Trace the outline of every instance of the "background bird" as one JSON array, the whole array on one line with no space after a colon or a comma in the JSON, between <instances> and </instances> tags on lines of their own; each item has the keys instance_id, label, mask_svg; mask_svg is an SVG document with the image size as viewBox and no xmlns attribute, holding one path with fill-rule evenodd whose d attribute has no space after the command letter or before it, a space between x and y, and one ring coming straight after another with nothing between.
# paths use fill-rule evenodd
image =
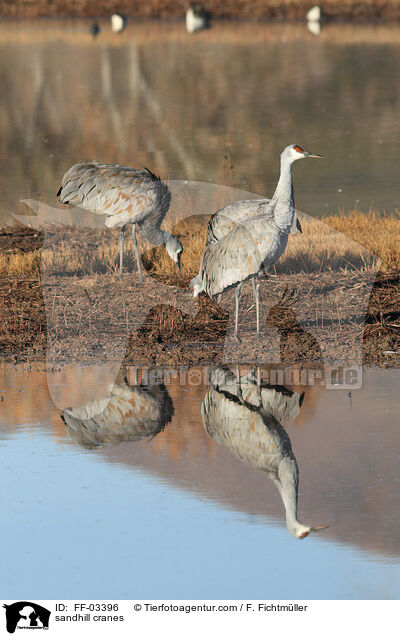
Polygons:
<instances>
[{"instance_id":1,"label":"background bird","mask_svg":"<svg viewBox=\"0 0 400 636\"><path fill-rule=\"evenodd\" d=\"M233 207L233 217L240 218L250 213L250 217L238 223L234 220L227 221L227 214L222 214L212 225L211 232L216 240L207 245L201 258L199 274L190 282L194 297L203 291L211 297L220 293L225 289L235 285L235 335L238 339L238 314L241 286L246 279L252 279L256 305L257 327L257 335L259 335L259 272L266 272L269 266L275 263L285 250L288 240L288 236L296 221L296 217L293 190L292 165L297 160L305 158L321 158L321 155L310 153L294 144L285 148L281 155L281 168L279 180L273 197L267 207L267 212L253 215L254 207L250 205L250 212L246 212L246 206ZM234 226L226 234L222 233L229 227L229 222ZM221 233L223 238L216 239Z\"/></svg>"},{"instance_id":2,"label":"background bird","mask_svg":"<svg viewBox=\"0 0 400 636\"><path fill-rule=\"evenodd\" d=\"M203 7L200 3L194 3L187 9L186 16L186 28L189 33L194 33L201 30L208 28L210 25L211 16L210 12Z\"/></svg>"},{"instance_id":3,"label":"background bird","mask_svg":"<svg viewBox=\"0 0 400 636\"><path fill-rule=\"evenodd\" d=\"M130 386L123 369L119 375L112 389L110 397L94 400L81 407L65 409L61 416L72 439L82 447L91 448L128 441L138 441L145 438L151 439L161 431L171 421L174 411L172 401L164 385L159 383L146 385Z\"/></svg>"},{"instance_id":4,"label":"background bird","mask_svg":"<svg viewBox=\"0 0 400 636\"><path fill-rule=\"evenodd\" d=\"M98 23L97 22L93 22L90 27L90 32L95 39L100 32L100 27Z\"/></svg>"},{"instance_id":5,"label":"background bird","mask_svg":"<svg viewBox=\"0 0 400 636\"><path fill-rule=\"evenodd\" d=\"M140 258L137 244L136 229L137 224L140 233L147 241L154 245L164 244L169 255L180 272L180 259L183 248L179 240L167 231L161 229L161 224L170 206L171 194L167 185L161 181L159 177L146 168L139 170L126 166L103 164L96 161L81 161L71 167L65 174L57 195L62 203L72 204L98 214L108 216L104 224L108 227L120 227L120 276L123 268L123 250L125 230L128 224L132 224L132 239L135 251L140 280L143 281Z\"/></svg>"},{"instance_id":6,"label":"background bird","mask_svg":"<svg viewBox=\"0 0 400 636\"><path fill-rule=\"evenodd\" d=\"M111 20L111 28L114 33L121 33L125 28L127 23L127 19L125 15L118 13L116 13L111 16L110 22Z\"/></svg>"},{"instance_id":7,"label":"background bird","mask_svg":"<svg viewBox=\"0 0 400 636\"><path fill-rule=\"evenodd\" d=\"M299 474L298 465L287 433L280 422L289 421L297 417L303 401L304 393L300 395L282 387L258 387L251 374L242 379L237 377L229 370L219 368L212 370L210 376L211 389L205 396L202 407L203 424L208 434L231 451L234 455L247 464L262 470L271 478L277 488L285 508L286 516L286 526L291 535L297 538L304 538L312 531L320 530L329 526L309 526L300 522L297 515Z\"/></svg>"}]
</instances>

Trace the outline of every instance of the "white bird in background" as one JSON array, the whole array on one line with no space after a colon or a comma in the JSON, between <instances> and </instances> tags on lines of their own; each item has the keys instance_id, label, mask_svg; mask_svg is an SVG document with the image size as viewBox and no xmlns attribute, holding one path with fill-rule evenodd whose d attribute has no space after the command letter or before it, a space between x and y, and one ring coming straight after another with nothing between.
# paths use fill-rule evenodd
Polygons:
<instances>
[{"instance_id":1,"label":"white bird in background","mask_svg":"<svg viewBox=\"0 0 400 636\"><path fill-rule=\"evenodd\" d=\"M210 436L230 450L235 456L249 465L262 470L271 478L277 488L285 508L286 516L286 526L291 535L297 538L305 538L310 532L327 528L328 526L311 526L301 523L297 517L299 472L297 462L293 452L289 436L280 422L292 421L298 415L303 401L304 394L294 393L283 387L279 389L258 387L251 374L241 379L236 378L231 371L220 368L212 370L210 377L211 389L205 397L202 406L203 425Z\"/></svg>"},{"instance_id":2,"label":"white bird in background","mask_svg":"<svg viewBox=\"0 0 400 636\"><path fill-rule=\"evenodd\" d=\"M321 19L321 10L319 6L315 5L307 12L306 17L308 21L320 21Z\"/></svg>"},{"instance_id":3,"label":"white bird in background","mask_svg":"<svg viewBox=\"0 0 400 636\"><path fill-rule=\"evenodd\" d=\"M236 284L235 297L235 335L238 339L238 316L240 292L244 281L251 277L256 304L257 334L259 336L259 285L258 274L276 262L286 248L289 233L297 223L293 191L292 166L295 161L304 158L321 158L321 155L310 153L294 144L285 148L281 155L281 167L279 180L273 197L270 202L261 204L261 213L257 212L259 203L253 201L233 203L230 210L232 217L227 222L226 207L217 213L210 221L206 247L201 258L199 274L191 280L190 286L194 297L203 292L212 297ZM231 223L233 229L228 229Z\"/></svg>"},{"instance_id":4,"label":"white bird in background","mask_svg":"<svg viewBox=\"0 0 400 636\"><path fill-rule=\"evenodd\" d=\"M146 168L139 170L126 166L103 164L96 161L81 161L71 167L65 174L57 195L63 204L72 204L100 215L106 215L105 226L110 227L120 227L120 277L123 269L123 250L125 231L128 224L132 224L132 237L140 280L143 281L136 235L136 224L141 235L150 243L154 245L164 244L169 255L180 272L180 259L183 248L177 237L160 228L170 205L171 194L167 185L161 181L159 177Z\"/></svg>"},{"instance_id":5,"label":"white bird in background","mask_svg":"<svg viewBox=\"0 0 400 636\"><path fill-rule=\"evenodd\" d=\"M188 9L186 13L186 28L189 33L194 33L201 30L208 28L210 24L210 12L204 9L201 4L197 3L193 3Z\"/></svg>"},{"instance_id":6,"label":"white bird in background","mask_svg":"<svg viewBox=\"0 0 400 636\"><path fill-rule=\"evenodd\" d=\"M110 22L111 20L111 27L113 32L116 33L120 33L125 29L127 22L127 17L122 14L116 13L111 16Z\"/></svg>"},{"instance_id":7,"label":"white bird in background","mask_svg":"<svg viewBox=\"0 0 400 636\"><path fill-rule=\"evenodd\" d=\"M164 429L171 420L174 412L172 401L164 385L158 383L148 385L130 386L124 373L121 371L112 389L110 397L94 400L81 407L65 409L61 417L64 422L71 437L78 444L86 448L91 448L128 441L139 441L146 438L151 439Z\"/></svg>"},{"instance_id":8,"label":"white bird in background","mask_svg":"<svg viewBox=\"0 0 400 636\"><path fill-rule=\"evenodd\" d=\"M321 32L321 11L320 7L316 5L309 10L306 15L307 23L307 28L313 35L318 36Z\"/></svg>"}]
</instances>

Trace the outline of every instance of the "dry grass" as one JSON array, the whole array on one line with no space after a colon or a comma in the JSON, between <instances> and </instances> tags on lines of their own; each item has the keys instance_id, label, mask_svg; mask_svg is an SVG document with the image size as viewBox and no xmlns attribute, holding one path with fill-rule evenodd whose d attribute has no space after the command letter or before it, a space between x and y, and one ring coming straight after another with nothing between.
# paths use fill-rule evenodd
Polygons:
<instances>
[{"instance_id":1,"label":"dry grass","mask_svg":"<svg viewBox=\"0 0 400 636\"><path fill-rule=\"evenodd\" d=\"M322 221L310 218L302 220L303 234L290 237L287 250L276 266L277 273L296 273L300 272L311 273L330 270L340 270L350 268L362 269L371 267L376 257L382 260L381 270L387 272L400 270L400 218L387 216L372 210L367 216L356 210L346 216L343 214L327 217ZM177 224L174 229L184 246L182 261L182 272L184 281L188 281L197 273L201 255L205 245L208 217L194 217ZM175 280L176 276L173 265L163 247L147 251L143 260L148 269L171 280Z\"/></svg>"},{"instance_id":2,"label":"dry grass","mask_svg":"<svg viewBox=\"0 0 400 636\"><path fill-rule=\"evenodd\" d=\"M391 216L372 210L366 215L359 211L355 210L348 214L341 213L340 215L331 216L324 219L329 226L357 242L382 260L382 269L385 271L400 271L400 216L398 211L396 216Z\"/></svg>"},{"instance_id":3,"label":"dry grass","mask_svg":"<svg viewBox=\"0 0 400 636\"><path fill-rule=\"evenodd\" d=\"M143 264L150 274L144 287L135 287L134 277L128 275L121 280L116 276L119 260L118 231L64 228L63 232L47 231L45 236L27 228L14 228L0 233L0 304L2 308L2 332L0 336L0 352L5 356L42 356L46 346L46 325L41 280L48 273L57 297L53 325L60 329L62 345L66 351L79 355L81 343L85 343L92 330L91 320L102 337L94 337L90 356L103 355L101 338L111 338L117 343L124 330L132 333L130 352L132 359L155 363L160 360L180 363L184 360L200 362L206 360L205 345L210 359L217 359L224 341L229 316L226 309L205 297L199 297L193 316L193 300L184 288L197 272L206 237L208 217L193 216L177 224L174 229L183 243L182 278L178 279L174 266L163 247L151 247L140 240ZM400 299L399 294L400 255L398 248L400 236L400 219L371 212L366 216L354 210L351 214L328 217L324 221L302 218L303 234L290 237L288 248L276 267L278 273L291 274L285 284L285 276L275 278L274 287L288 284L306 297L315 286L331 301L329 318L333 325L337 323L336 308L342 321L354 321L354 309L357 305L363 280L368 279L373 260L371 251L382 259L381 274L376 280L370 297L364 334L364 361L386 364L385 350L399 350ZM307 334L292 321L288 326L289 309L281 326L282 336L291 331L285 341L292 357L318 357ZM126 272L135 271L136 266L130 240L126 239ZM137 312L137 293L141 299L142 322L140 329L133 329L130 320ZM248 323L254 312L249 312L245 321L252 334L255 328ZM300 340L304 343L301 352L293 346ZM176 288L159 285L160 279ZM310 321L318 323L318 317L309 316ZM333 340L337 335L335 328L331 327ZM276 290L277 299L282 291Z\"/></svg>"},{"instance_id":4,"label":"dry grass","mask_svg":"<svg viewBox=\"0 0 400 636\"><path fill-rule=\"evenodd\" d=\"M290 237L287 250L276 266L277 273L310 273L351 268L363 269L371 267L376 256L382 260L381 271L392 272L400 270L400 220L398 216L389 216L373 211L366 215L357 210L347 215L343 214L327 217L322 221L310 218L302 219L303 234ZM0 277L38 277L41 257L42 271L65 276L109 273L117 272L119 260L118 232L87 230L77 229L63 232L63 240L59 243L59 235L48 233L40 255L38 250L30 252L0 253ZM208 217L198 216L186 219L175 226L174 231L179 237L184 247L181 264L182 268L182 280L178 278L175 268L163 247L152 247L139 237L139 242L144 266L150 273L161 277L167 282L183 286L197 273L202 252L205 246ZM136 268L131 242L128 238L125 244L125 260L126 272Z\"/></svg>"}]
</instances>

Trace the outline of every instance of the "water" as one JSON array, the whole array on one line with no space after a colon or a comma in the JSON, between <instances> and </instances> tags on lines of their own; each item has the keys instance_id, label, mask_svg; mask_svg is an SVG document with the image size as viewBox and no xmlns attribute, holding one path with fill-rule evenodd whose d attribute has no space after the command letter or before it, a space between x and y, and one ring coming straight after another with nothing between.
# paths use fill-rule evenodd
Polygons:
<instances>
[{"instance_id":1,"label":"water","mask_svg":"<svg viewBox=\"0 0 400 636\"><path fill-rule=\"evenodd\" d=\"M300 162L295 168L296 203L300 209L315 216L358 207L366 212L371 205L390 211L398 207L400 188L397 172L400 90L393 78L400 76L399 31L392 27L352 29L343 25L324 28L319 39L309 35L305 25L215 25L210 31L192 36L185 34L183 24L131 24L119 38L105 26L96 40L88 32L88 23L41 21L0 24L0 78L3 89L0 99L1 170L0 181L0 219L9 221L11 212L24 209L18 201L29 196L57 206L56 194L64 171L79 159L88 158L137 166L147 165L165 178L195 180L227 185L266 196L273 192L278 172L278 157L284 146L294 142L328 157L325 162Z\"/></svg>"},{"instance_id":2,"label":"water","mask_svg":"<svg viewBox=\"0 0 400 636\"><path fill-rule=\"evenodd\" d=\"M98 397L104 368L64 368L65 374L50 373L53 394L58 383L59 410L51 401L44 370L7 365L1 368L0 440L3 523L0 528L0 555L3 573L1 594L6 598L152 598L383 599L399 598L400 568L400 536L398 520L400 470L398 460L399 436L398 370L364 370L363 387L350 393L346 390L327 390L321 386L290 387L298 392L306 391L298 417L282 424L289 437L299 470L299 519L308 524L329 524L329 528L298 540L285 527L284 506L276 488L264 471L249 463L248 439L258 434L257 409L245 408L225 394L213 393L220 405L209 417L207 427L213 436L207 435L201 409L211 388L202 381L196 387L187 383L187 374L166 376L165 412L175 411L170 422L151 439L142 434L142 439L90 448L86 431L76 426L73 440L60 416L68 405L80 406ZM226 399L236 414L241 412L240 429L250 431L239 446L244 462L222 437ZM132 423L135 409L124 434L139 431ZM266 449L256 455L256 461L265 461ZM253 399L243 393L246 404Z\"/></svg>"}]
</instances>

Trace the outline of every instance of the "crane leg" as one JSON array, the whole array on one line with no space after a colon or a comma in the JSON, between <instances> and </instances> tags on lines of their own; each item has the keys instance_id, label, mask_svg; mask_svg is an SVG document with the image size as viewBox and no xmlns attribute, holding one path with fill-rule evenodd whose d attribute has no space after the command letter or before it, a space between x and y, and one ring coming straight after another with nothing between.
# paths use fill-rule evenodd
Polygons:
<instances>
[{"instance_id":1,"label":"crane leg","mask_svg":"<svg viewBox=\"0 0 400 636\"><path fill-rule=\"evenodd\" d=\"M136 233L136 224L132 224L132 240L134 247L137 264L140 282L143 282L143 278L141 266L141 262L139 253L138 249Z\"/></svg>"},{"instance_id":2,"label":"crane leg","mask_svg":"<svg viewBox=\"0 0 400 636\"><path fill-rule=\"evenodd\" d=\"M241 289L243 282L240 282L235 291L235 336L238 342L241 342L239 337L238 334L238 322L239 302L241 290Z\"/></svg>"},{"instance_id":3,"label":"crane leg","mask_svg":"<svg viewBox=\"0 0 400 636\"><path fill-rule=\"evenodd\" d=\"M241 403L243 404L244 402L242 391L241 382L241 378L240 373L239 366L240 365L236 364L236 373L238 392L238 397Z\"/></svg>"},{"instance_id":4,"label":"crane leg","mask_svg":"<svg viewBox=\"0 0 400 636\"><path fill-rule=\"evenodd\" d=\"M123 255L124 241L126 225L121 226L119 242L120 246L120 262L119 275L120 279L122 277L123 265Z\"/></svg>"},{"instance_id":5,"label":"crane leg","mask_svg":"<svg viewBox=\"0 0 400 636\"><path fill-rule=\"evenodd\" d=\"M257 336L261 335L260 334L260 327L259 306L259 294L260 282L258 276L256 280L253 276L252 281L253 293L255 301L256 307L256 326Z\"/></svg>"},{"instance_id":6,"label":"crane leg","mask_svg":"<svg viewBox=\"0 0 400 636\"><path fill-rule=\"evenodd\" d=\"M261 383L261 370L259 365L257 368L257 393L259 401L259 405L262 406L262 402Z\"/></svg>"}]
</instances>

